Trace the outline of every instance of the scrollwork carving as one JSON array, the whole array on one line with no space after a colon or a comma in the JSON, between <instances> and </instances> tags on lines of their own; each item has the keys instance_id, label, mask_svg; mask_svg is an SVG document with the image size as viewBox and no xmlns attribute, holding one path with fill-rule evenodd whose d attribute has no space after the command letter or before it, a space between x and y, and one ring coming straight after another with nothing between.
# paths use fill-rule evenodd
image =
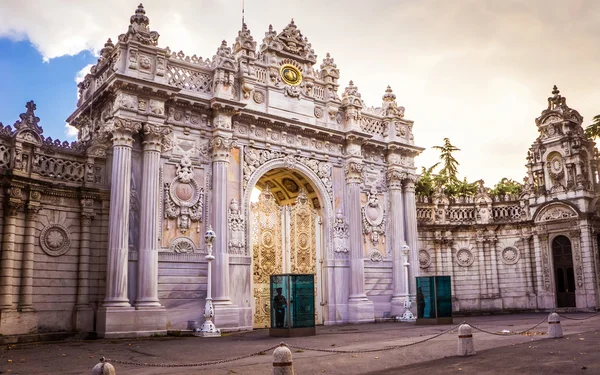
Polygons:
<instances>
[{"instance_id":1,"label":"scrollwork carving","mask_svg":"<svg viewBox=\"0 0 600 375\"><path fill-rule=\"evenodd\" d=\"M186 233L190 228L190 222L201 222L203 217L202 213L204 201L204 191L193 177L193 170L191 161L186 154L178 165L175 179L170 183L165 183L164 189L165 193L165 219L177 219L177 226L181 233ZM197 225L197 231L199 231L199 225Z\"/></svg>"},{"instance_id":2,"label":"scrollwork carving","mask_svg":"<svg viewBox=\"0 0 600 375\"><path fill-rule=\"evenodd\" d=\"M245 221L244 216L241 212L239 205L235 198L231 200L228 215L229 241L228 246L230 254L246 255L245 226Z\"/></svg>"},{"instance_id":3,"label":"scrollwork carving","mask_svg":"<svg viewBox=\"0 0 600 375\"><path fill-rule=\"evenodd\" d=\"M386 214L383 207L378 200L376 188L372 186L371 191L367 192L368 198L368 203L361 209L362 215L363 233L370 236L371 243L376 247L379 242L379 237L385 233Z\"/></svg>"}]
</instances>

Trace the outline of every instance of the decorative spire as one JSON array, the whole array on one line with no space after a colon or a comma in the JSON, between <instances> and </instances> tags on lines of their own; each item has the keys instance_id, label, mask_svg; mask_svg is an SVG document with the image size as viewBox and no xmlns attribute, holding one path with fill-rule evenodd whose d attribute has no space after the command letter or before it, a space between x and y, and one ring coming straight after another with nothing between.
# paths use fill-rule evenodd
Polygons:
<instances>
[{"instance_id":1,"label":"decorative spire","mask_svg":"<svg viewBox=\"0 0 600 375\"><path fill-rule=\"evenodd\" d=\"M396 101L396 96L393 92L390 86L388 85L386 90L385 93L382 98L384 102L392 102Z\"/></svg>"},{"instance_id":2,"label":"decorative spire","mask_svg":"<svg viewBox=\"0 0 600 375\"><path fill-rule=\"evenodd\" d=\"M241 30L238 33L233 50L233 52L236 57L245 56L254 59L256 54L256 46L257 44L252 35L246 24L244 23Z\"/></svg>"},{"instance_id":3,"label":"decorative spire","mask_svg":"<svg viewBox=\"0 0 600 375\"><path fill-rule=\"evenodd\" d=\"M34 132L38 134L42 134L43 130L38 124L40 120L39 118L35 116L36 105L33 100L26 103L27 112L20 114L20 120L16 121L13 127L18 130L30 129L34 131Z\"/></svg>"},{"instance_id":4,"label":"decorative spire","mask_svg":"<svg viewBox=\"0 0 600 375\"><path fill-rule=\"evenodd\" d=\"M159 34L155 31L150 31L149 26L150 21L145 12L143 5L140 3L134 14L130 18L130 25L126 34L121 34L119 37L119 41L125 43L133 39L143 44L156 46L158 43Z\"/></svg>"},{"instance_id":5,"label":"decorative spire","mask_svg":"<svg viewBox=\"0 0 600 375\"><path fill-rule=\"evenodd\" d=\"M553 96L548 98L548 110L556 110L567 109L568 107L566 104L566 98L560 95L560 91L556 85L553 86L552 94Z\"/></svg>"},{"instance_id":6,"label":"decorative spire","mask_svg":"<svg viewBox=\"0 0 600 375\"><path fill-rule=\"evenodd\" d=\"M352 80L351 80L346 88L342 94L342 101L343 105L351 105L362 108L362 104L361 95L358 91L358 88L354 84Z\"/></svg>"},{"instance_id":7,"label":"decorative spire","mask_svg":"<svg viewBox=\"0 0 600 375\"><path fill-rule=\"evenodd\" d=\"M140 3L137 9L136 8L135 14L130 17L130 24L137 28L138 29L143 28L144 31L149 31L149 18L145 15L145 11L142 3Z\"/></svg>"},{"instance_id":8,"label":"decorative spire","mask_svg":"<svg viewBox=\"0 0 600 375\"><path fill-rule=\"evenodd\" d=\"M100 52L100 59L107 59L113 51L114 49L114 44L113 44L111 39L109 37L107 41L104 45L104 47Z\"/></svg>"}]
</instances>

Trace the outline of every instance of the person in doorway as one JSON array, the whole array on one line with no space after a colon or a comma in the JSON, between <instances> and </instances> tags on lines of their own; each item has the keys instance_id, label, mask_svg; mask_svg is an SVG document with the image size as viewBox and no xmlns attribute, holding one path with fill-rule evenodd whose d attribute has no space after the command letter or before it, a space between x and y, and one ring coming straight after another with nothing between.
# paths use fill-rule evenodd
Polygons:
<instances>
[{"instance_id":1,"label":"person in doorway","mask_svg":"<svg viewBox=\"0 0 600 375\"><path fill-rule=\"evenodd\" d=\"M286 298L282 294L282 288L276 288L277 295L274 297L273 306L275 313L275 322L276 328L284 328L285 310L287 306L287 302Z\"/></svg>"},{"instance_id":2,"label":"person in doorway","mask_svg":"<svg viewBox=\"0 0 600 375\"><path fill-rule=\"evenodd\" d=\"M424 295L422 291L421 287L419 287L417 293L417 318L424 318L424 314L425 306L426 304Z\"/></svg>"}]
</instances>

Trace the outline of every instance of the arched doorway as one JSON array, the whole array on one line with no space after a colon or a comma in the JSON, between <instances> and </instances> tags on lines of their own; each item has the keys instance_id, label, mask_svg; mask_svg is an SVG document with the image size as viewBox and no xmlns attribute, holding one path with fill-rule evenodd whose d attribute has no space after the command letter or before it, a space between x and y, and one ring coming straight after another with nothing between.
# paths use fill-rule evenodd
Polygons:
<instances>
[{"instance_id":1,"label":"arched doorway","mask_svg":"<svg viewBox=\"0 0 600 375\"><path fill-rule=\"evenodd\" d=\"M571 242L567 236L559 235L552 240L552 248L554 268L556 294L557 302L557 307L576 307L576 302L575 291L576 287L574 273Z\"/></svg>"},{"instance_id":2,"label":"arched doorway","mask_svg":"<svg viewBox=\"0 0 600 375\"><path fill-rule=\"evenodd\" d=\"M321 272L320 263L322 248L321 205L314 187L306 177L297 171L281 168L276 168L265 173L257 182L253 192L249 208L250 230L250 246L252 256L253 328L269 328L272 313L271 308L269 281L271 275L286 273L315 274L315 296L316 324L322 323L322 313L320 309ZM291 303L289 308L295 307Z\"/></svg>"}]
</instances>

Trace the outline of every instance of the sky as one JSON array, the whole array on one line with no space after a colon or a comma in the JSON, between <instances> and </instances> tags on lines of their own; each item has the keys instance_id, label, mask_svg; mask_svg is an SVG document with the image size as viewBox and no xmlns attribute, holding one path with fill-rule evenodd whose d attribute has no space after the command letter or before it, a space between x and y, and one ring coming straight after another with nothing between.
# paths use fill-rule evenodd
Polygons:
<instances>
[{"instance_id":1,"label":"sky","mask_svg":"<svg viewBox=\"0 0 600 375\"><path fill-rule=\"evenodd\" d=\"M272 0L245 0L245 21L259 45L270 23L279 32L292 18L315 50L319 65L326 53L330 52L340 70L340 93L350 80L354 81L367 106L379 106L387 85L391 85L399 104L406 108L406 118L414 121L415 143L427 149L416 160L417 166L432 166L440 156L431 146L443 144L445 136L458 148L459 175L473 181L483 178L490 187L504 177L522 181L527 150L537 136L535 120L546 106L554 84L558 86L568 105L581 113L587 126L600 111L600 76L597 71L600 60L600 0L369 0L342 0L287 2ZM96 61L97 53L109 37L116 41L118 35L125 32L138 3L124 0L0 0L0 122L11 126L24 111L26 102L33 99L46 136L73 141L77 136L64 121L76 109L77 83ZM148 0L144 2L151 29L161 33L159 46L211 58L224 38L231 45L240 29L242 0Z\"/></svg>"}]
</instances>

